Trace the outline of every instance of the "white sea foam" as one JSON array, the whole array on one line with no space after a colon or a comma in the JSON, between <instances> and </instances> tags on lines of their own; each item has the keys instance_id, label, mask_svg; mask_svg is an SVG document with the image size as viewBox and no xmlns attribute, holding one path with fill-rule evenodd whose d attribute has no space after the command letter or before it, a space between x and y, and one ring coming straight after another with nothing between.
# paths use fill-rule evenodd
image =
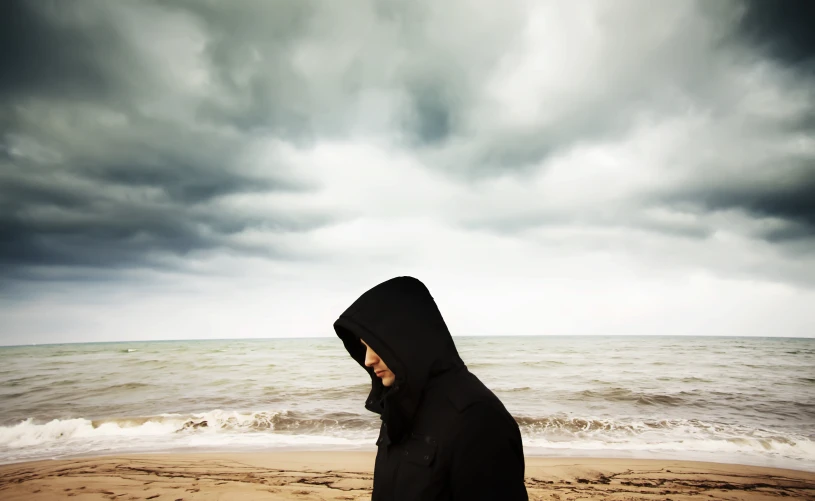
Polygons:
<instances>
[{"instance_id":1,"label":"white sea foam","mask_svg":"<svg viewBox=\"0 0 815 501\"><path fill-rule=\"evenodd\" d=\"M730 460L760 464L759 458L784 461L785 466L815 470L815 444L810 437L800 434L752 428L741 426L682 419L642 421L636 420L590 419L566 419L561 416L537 419L524 418L520 420L526 449L541 455L556 451L605 451L606 455L641 453L663 453L659 457L696 458L702 455L709 459L726 455Z\"/></svg>"},{"instance_id":2,"label":"white sea foam","mask_svg":"<svg viewBox=\"0 0 815 501\"><path fill-rule=\"evenodd\" d=\"M331 414L315 417L285 410L264 410L245 412L215 409L207 412L188 414L165 414L157 416L94 421L79 418L37 423L31 418L12 426L0 427L0 461L5 462L80 454L105 453L116 451L149 451L183 449L240 448L334 448L350 450L371 447L377 433L376 422L354 414ZM759 458L774 461L786 461L785 466L807 469L806 464L815 464L815 443L806 436L683 420L651 422L628 422L594 419L566 419L559 418L521 419L525 449L532 454L554 454L602 451L606 456L661 453L661 457L698 458L707 455L706 459L725 457L732 461L755 462ZM547 426L533 426L543 422Z\"/></svg>"},{"instance_id":3,"label":"white sea foam","mask_svg":"<svg viewBox=\"0 0 815 501\"><path fill-rule=\"evenodd\" d=\"M116 451L155 451L179 449L225 447L250 448L326 447L331 448L356 449L372 444L375 436L371 431L347 434L339 420L316 420L323 424L321 429L311 426L311 433L297 433L297 418L293 418L285 411L271 411L245 412L215 410L207 412L187 415L169 414L146 418L126 418L103 421L96 421L80 418L37 423L31 418L14 425L0 428L0 462L4 463L17 461ZM313 426L315 420L304 420Z\"/></svg>"},{"instance_id":4,"label":"white sea foam","mask_svg":"<svg viewBox=\"0 0 815 501\"><path fill-rule=\"evenodd\" d=\"M662 453L657 457L694 457L698 454L713 457L717 455L744 460L750 458L760 458L786 460L788 464L798 468L815 470L815 444L807 439L796 442L750 439L673 439L663 436L661 440L635 438L625 441L580 440L566 441L551 441L544 437L525 437L524 444L527 450L535 450L540 454L559 450L620 452L628 454L633 452Z\"/></svg>"},{"instance_id":5,"label":"white sea foam","mask_svg":"<svg viewBox=\"0 0 815 501\"><path fill-rule=\"evenodd\" d=\"M304 435L343 433L351 426L359 427L363 420L355 415L313 418L285 410L244 412L215 409L207 412L188 414L165 414L149 417L122 418L94 421L82 418L68 419L39 423L30 418L15 425L0 428L0 447L18 448L56 442L63 442L78 438L119 437L143 437L188 434L194 433L199 435L236 434L251 432L285 432L290 435L297 431L302 431ZM370 432L373 428L369 426L364 431Z\"/></svg>"},{"instance_id":6,"label":"white sea foam","mask_svg":"<svg viewBox=\"0 0 815 501\"><path fill-rule=\"evenodd\" d=\"M173 433L183 422L174 423L170 420L154 421L149 421L136 425L125 422L103 422L95 426L91 420L76 418L78 419L55 420L42 424L36 424L32 419L28 419L16 425L8 427L0 427L0 447L19 448L69 441L81 438L155 436Z\"/></svg>"}]
</instances>

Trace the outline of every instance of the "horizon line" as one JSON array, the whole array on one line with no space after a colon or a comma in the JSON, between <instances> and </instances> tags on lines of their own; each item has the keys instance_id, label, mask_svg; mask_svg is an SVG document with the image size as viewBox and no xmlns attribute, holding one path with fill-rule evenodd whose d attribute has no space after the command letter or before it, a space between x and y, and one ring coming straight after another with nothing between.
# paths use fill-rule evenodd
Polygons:
<instances>
[{"instance_id":1,"label":"horizon line","mask_svg":"<svg viewBox=\"0 0 815 501\"><path fill-rule=\"evenodd\" d=\"M478 334L456 335L451 334L453 338L504 338L533 337L572 338L579 337L583 338L596 337L636 337L651 338L655 337L668 338L715 338L770 339L811 339L815 341L815 337L777 336L747 336L718 334L714 335L694 334L672 334L668 335L658 334ZM254 341L287 340L329 339L337 336L323 335L316 336L260 337L232 338L205 338L130 340L104 341L73 341L48 343L0 344L0 348L32 347L37 346L43 347L52 346L97 344L157 343L223 341Z\"/></svg>"}]
</instances>

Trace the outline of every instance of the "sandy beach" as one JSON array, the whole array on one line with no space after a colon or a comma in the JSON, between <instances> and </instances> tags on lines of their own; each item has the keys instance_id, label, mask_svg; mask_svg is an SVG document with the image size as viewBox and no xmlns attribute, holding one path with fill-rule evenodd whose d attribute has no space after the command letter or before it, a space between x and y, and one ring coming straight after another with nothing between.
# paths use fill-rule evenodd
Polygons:
<instances>
[{"instance_id":1,"label":"sandy beach","mask_svg":"<svg viewBox=\"0 0 815 501\"><path fill-rule=\"evenodd\" d=\"M166 500L177 501L208 500L361 500L370 498L374 454L366 452L277 452L268 454L246 453L216 454L165 454L131 455L30 462L0 466L0 496L4 501L68 499L83 500ZM530 500L576 501L581 500L736 500L815 499L815 473L792 470L700 462L620 459L531 458L527 459L526 480Z\"/></svg>"}]
</instances>

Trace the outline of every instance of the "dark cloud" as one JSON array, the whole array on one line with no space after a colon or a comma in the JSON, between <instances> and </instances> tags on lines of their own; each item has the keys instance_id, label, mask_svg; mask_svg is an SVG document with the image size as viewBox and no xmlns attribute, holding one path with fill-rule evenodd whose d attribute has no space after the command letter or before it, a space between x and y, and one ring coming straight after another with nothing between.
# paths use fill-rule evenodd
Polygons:
<instances>
[{"instance_id":1,"label":"dark cloud","mask_svg":"<svg viewBox=\"0 0 815 501\"><path fill-rule=\"evenodd\" d=\"M815 242L815 157L810 150L802 149L768 158L759 166L752 162L745 163L742 173L723 183L718 181L699 186L694 184L678 191L675 198L668 199L706 210L739 210L757 219L770 218L780 223L769 229L760 231L757 236L773 243L813 251ZM815 94L808 79L815 78L815 2L804 0L773 1L769 0L743 0L744 12L737 29L748 47L779 65L779 69L789 70L797 81L791 80L790 102L802 99L799 85L807 88L800 108L784 118L777 117L766 125L765 136L777 134L791 142L797 137L800 144L815 136Z\"/></svg>"},{"instance_id":2,"label":"dark cloud","mask_svg":"<svg viewBox=\"0 0 815 501\"><path fill-rule=\"evenodd\" d=\"M708 206L713 208L728 207L741 207L758 216L776 217L797 223L807 228L809 237L815 237L815 172L811 172L809 179L797 180L791 183L775 187L771 186L765 186L751 190L736 191L717 193L710 193L707 198Z\"/></svg>"},{"instance_id":3,"label":"dark cloud","mask_svg":"<svg viewBox=\"0 0 815 501\"><path fill-rule=\"evenodd\" d=\"M71 270L118 269L127 268L181 266L175 258L213 251L228 251L288 259L295 258L281 249L237 243L234 237L248 229L275 231L304 231L327 223L327 216L226 210L219 203L222 198L244 194L302 191L310 188L285 173L287 167L271 155L247 155L254 138L195 119L200 103L155 71L144 71L149 58L138 50L121 25L121 13L94 2L12 1L1 4L0 29L0 107L3 117L0 133L0 278L55 277L46 269L63 270L63 275L78 278ZM133 8L150 4L122 3L112 7ZM176 109L173 105L193 101Z\"/></svg>"},{"instance_id":4,"label":"dark cloud","mask_svg":"<svg viewBox=\"0 0 815 501\"><path fill-rule=\"evenodd\" d=\"M124 126L112 126L80 118L85 113L98 111L85 107L62 114L49 113L49 118L72 121L81 127L75 129L58 127L30 116L27 120L41 125L39 131L23 126L5 136L5 159L0 160L0 242L0 262L4 267L58 265L113 267L128 266L150 266L168 254L178 256L200 251L223 249L259 252L232 243L229 238L249 228L268 228L295 231L309 229L325 222L319 218L283 214L236 213L222 210L217 203L223 197L246 193L268 193L305 190L309 187L280 175L282 166L277 159L250 159L251 169L241 168L241 153L245 146L241 138L181 125L176 130L171 123L132 115ZM271 256L280 256L278 250L264 249Z\"/></svg>"},{"instance_id":5,"label":"dark cloud","mask_svg":"<svg viewBox=\"0 0 815 501\"><path fill-rule=\"evenodd\" d=\"M406 125L417 146L434 146L444 142L450 135L454 128L455 122L453 100L449 92L440 84L421 84L413 87L410 92L410 98L413 111L412 118L407 121Z\"/></svg>"},{"instance_id":6,"label":"dark cloud","mask_svg":"<svg viewBox=\"0 0 815 501\"><path fill-rule=\"evenodd\" d=\"M741 211L757 219L769 218L781 223L759 232L755 236L774 243L782 244L808 241L815 245L815 163L803 168L795 169L792 174L781 174L771 179L759 179L723 184L710 183L681 189L662 200L666 204L702 212L730 210ZM810 250L815 250L813 245Z\"/></svg>"},{"instance_id":7,"label":"dark cloud","mask_svg":"<svg viewBox=\"0 0 815 501\"><path fill-rule=\"evenodd\" d=\"M111 92L110 83L102 65L106 59L105 55L120 45L120 41L114 32L102 23L82 22L82 18L65 7L65 3L52 1L30 2L23 0L11 0L0 3L0 68L4 68L0 75L0 93L5 99L44 94L63 97L72 96L98 96Z\"/></svg>"},{"instance_id":8,"label":"dark cloud","mask_svg":"<svg viewBox=\"0 0 815 501\"><path fill-rule=\"evenodd\" d=\"M254 248L231 241L230 237L250 228L278 231L300 231L324 224L324 219L287 214L265 215L236 213L221 210L212 200L219 193L235 194L250 188L243 185L247 180L189 175L169 176L146 177L143 170L135 180L124 172L113 182L102 182L97 178L37 176L5 168L0 183L3 187L0 208L0 273L27 266L79 266L108 268L158 266L169 257L187 255L216 249L289 258L281 250L273 248ZM140 188L146 185L155 189L152 195L146 195ZM250 189L269 188L267 184L260 184ZM138 174L138 165L130 167ZM164 167L169 169L177 165L169 164Z\"/></svg>"},{"instance_id":9,"label":"dark cloud","mask_svg":"<svg viewBox=\"0 0 815 501\"><path fill-rule=\"evenodd\" d=\"M749 41L779 60L785 63L803 68L815 78L815 28L815 2L808 0L745 0L746 11L741 24L742 31Z\"/></svg>"}]
</instances>

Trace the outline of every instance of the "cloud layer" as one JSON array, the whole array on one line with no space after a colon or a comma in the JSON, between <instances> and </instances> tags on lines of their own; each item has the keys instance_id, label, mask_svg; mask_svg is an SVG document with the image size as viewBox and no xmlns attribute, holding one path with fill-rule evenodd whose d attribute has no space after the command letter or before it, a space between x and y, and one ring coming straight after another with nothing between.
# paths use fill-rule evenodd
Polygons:
<instances>
[{"instance_id":1,"label":"cloud layer","mask_svg":"<svg viewBox=\"0 0 815 501\"><path fill-rule=\"evenodd\" d=\"M466 333L655 333L671 312L685 311L673 333L762 334L782 315L784 332L811 336L812 315L803 305L815 295L815 42L804 20L812 16L811 2L526 2L407 2L124 1L28 2L12 0L0 7L0 291L0 314L12 328L3 343L33 336L48 340L119 339L112 326L76 313L101 302L137 323L128 336L198 337L205 328L182 315L173 329L143 319L173 303L175 311L206 310L204 324L242 325L234 335L312 335L348 301L379 280L408 272L422 278L450 304L452 321ZM542 304L560 305L550 311L594 312L598 319L573 323L560 319L532 328ZM514 320L490 319L482 332L469 312L490 303ZM717 300L743 310L746 320L719 322ZM62 311L52 325L37 316L51 309ZM226 305L224 294L243 300Z\"/></svg>"}]
</instances>

